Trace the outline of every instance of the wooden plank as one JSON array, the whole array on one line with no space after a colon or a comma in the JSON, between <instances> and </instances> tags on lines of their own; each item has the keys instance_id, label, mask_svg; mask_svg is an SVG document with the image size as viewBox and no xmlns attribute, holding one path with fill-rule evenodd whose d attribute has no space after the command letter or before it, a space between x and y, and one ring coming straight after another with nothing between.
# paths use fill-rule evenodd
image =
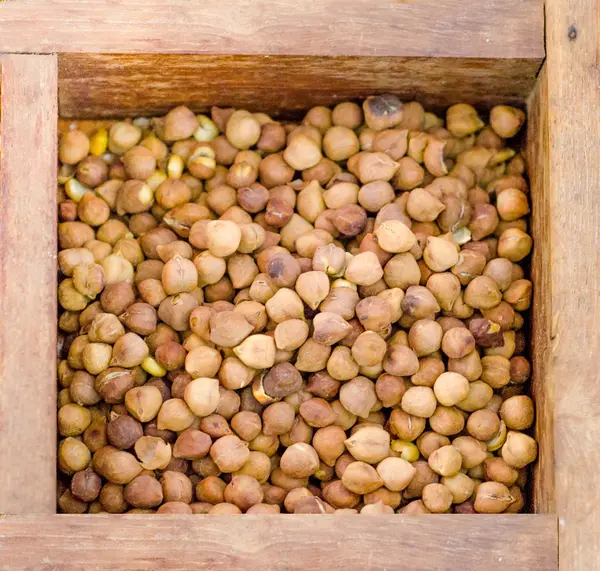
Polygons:
<instances>
[{"instance_id":1,"label":"wooden plank","mask_svg":"<svg viewBox=\"0 0 600 571\"><path fill-rule=\"evenodd\" d=\"M271 112L281 109L292 111L343 100L360 98L378 92L393 91L407 100L416 98L430 107L444 107L458 101L464 101L486 107L499 103L522 103L533 88L541 59L490 59L359 57L235 56L142 54L133 55L81 54L64 54L59 57L59 97L61 118L91 118L116 117L137 114L161 115L175 105L184 103L199 111L208 109L211 105L240 107Z\"/></svg>"},{"instance_id":2,"label":"wooden plank","mask_svg":"<svg viewBox=\"0 0 600 571\"><path fill-rule=\"evenodd\" d=\"M431 516L418 517L397 515L389 516L182 516L94 515L82 516L11 517L0 518L0 570L12 571L16 569L104 570L205 569L212 571L259 570L287 571L313 569L364 571L409 569L432 570L543 571L557 570L556 519L552 516L515 515Z\"/></svg>"},{"instance_id":3,"label":"wooden plank","mask_svg":"<svg viewBox=\"0 0 600 571\"><path fill-rule=\"evenodd\" d=\"M0 171L0 513L55 513L56 465L56 171L57 65L56 55L11 55L0 57L2 90L2 119L1 126L2 150Z\"/></svg>"},{"instance_id":4,"label":"wooden plank","mask_svg":"<svg viewBox=\"0 0 600 571\"><path fill-rule=\"evenodd\" d=\"M538 460L533 470L532 505L534 513L555 513L554 416L555 399L554 378L550 373L552 358L552 273L551 258L552 250L550 185L548 91L548 78L547 67L543 66L534 91L528 103L527 152L532 205L531 228L535 244L532 259L532 278L535 284L532 314L531 342L532 346L532 391L536 404L536 414L535 437L539 444Z\"/></svg>"},{"instance_id":5,"label":"wooden plank","mask_svg":"<svg viewBox=\"0 0 600 571\"><path fill-rule=\"evenodd\" d=\"M556 507L559 520L560 564L563 571L597 569L600 550L600 511L595 508L593 499L600 486L600 476L594 452L600 441L600 369L598 362L600 350L600 211L600 4L596 0L547 0L547 22L549 129L549 163L550 201L552 205L552 289L553 337L551 369L555 390Z\"/></svg>"},{"instance_id":6,"label":"wooden plank","mask_svg":"<svg viewBox=\"0 0 600 571\"><path fill-rule=\"evenodd\" d=\"M199 2L184 0L96 0L82 2L75 0L22 0L17 2L0 3L0 51L37 52L133 52L318 55L351 55L510 58L543 58L543 4L541 0L491 0L465 3L459 0L423 0L419 1L361 0L206 0Z\"/></svg>"}]
</instances>

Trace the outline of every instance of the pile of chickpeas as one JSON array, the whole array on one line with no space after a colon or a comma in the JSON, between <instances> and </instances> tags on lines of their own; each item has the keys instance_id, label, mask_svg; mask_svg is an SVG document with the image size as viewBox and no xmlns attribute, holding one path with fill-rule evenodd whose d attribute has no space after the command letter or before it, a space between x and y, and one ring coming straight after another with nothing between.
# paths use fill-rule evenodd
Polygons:
<instances>
[{"instance_id":1,"label":"pile of chickpeas","mask_svg":"<svg viewBox=\"0 0 600 571\"><path fill-rule=\"evenodd\" d=\"M58 508L67 513L273 514L278 513L515 513L524 509L527 466L537 458L537 444L527 433L534 422L534 405L526 392L530 372L523 329L533 290L523 268L533 245L526 228L529 205L524 157L508 145L526 121L522 110L504 105L492 108L487 125L470 104L452 105L443 118L388 93L364 100L310 109L301 122L279 122L265 114L215 106L208 117L180 105L160 118L135 118L85 132L75 124L60 136L58 182L59 289Z\"/></svg>"}]
</instances>

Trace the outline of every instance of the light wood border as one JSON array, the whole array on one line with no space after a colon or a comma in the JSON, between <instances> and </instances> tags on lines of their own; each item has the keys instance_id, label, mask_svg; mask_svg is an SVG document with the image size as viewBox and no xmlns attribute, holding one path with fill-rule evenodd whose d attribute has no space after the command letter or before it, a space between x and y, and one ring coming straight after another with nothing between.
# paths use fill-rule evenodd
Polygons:
<instances>
[{"instance_id":1,"label":"light wood border","mask_svg":"<svg viewBox=\"0 0 600 571\"><path fill-rule=\"evenodd\" d=\"M477 515L381 516L221 516L117 515L18 517L0 519L0 570L55 569L62 571L132 571L197 569L215 571L249 570L298 571L312 569L355 571L440 570L473 571L556 571L556 519L550 516L512 515Z\"/></svg>"},{"instance_id":2,"label":"light wood border","mask_svg":"<svg viewBox=\"0 0 600 571\"><path fill-rule=\"evenodd\" d=\"M57 57L52 55L0 55L2 107L0 130L2 149L0 157L0 513L54 513L56 483L56 286L56 171Z\"/></svg>"},{"instance_id":3,"label":"light wood border","mask_svg":"<svg viewBox=\"0 0 600 571\"><path fill-rule=\"evenodd\" d=\"M316 55L325 56L379 56L485 58L511 59L544 57L542 0L491 0L469 3L456 0L281 0L108 0L20 0L0 3L0 52L57 53L77 52L106 53L170 53Z\"/></svg>"},{"instance_id":4,"label":"light wood border","mask_svg":"<svg viewBox=\"0 0 600 571\"><path fill-rule=\"evenodd\" d=\"M559 520L560 566L562 571L585 571L598 568L600 557L600 512L594 505L600 486L600 473L595 455L600 441L600 134L600 3L595 0L547 0L546 7L549 136L547 157L549 198L552 213L550 238L552 341L548 371L550 383L554 384L556 508Z\"/></svg>"}]
</instances>

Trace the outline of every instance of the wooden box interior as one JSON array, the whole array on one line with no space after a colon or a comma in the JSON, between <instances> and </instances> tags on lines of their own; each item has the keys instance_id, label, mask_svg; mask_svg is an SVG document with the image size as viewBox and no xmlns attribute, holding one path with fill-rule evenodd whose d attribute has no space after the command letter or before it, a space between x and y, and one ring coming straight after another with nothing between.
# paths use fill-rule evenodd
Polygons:
<instances>
[{"instance_id":1,"label":"wooden box interior","mask_svg":"<svg viewBox=\"0 0 600 571\"><path fill-rule=\"evenodd\" d=\"M540 174L544 169L544 154L540 151L545 119L544 69L538 84L536 75L540 64L535 59L522 61L506 60L499 65L487 65L480 60L452 62L427 58L287 56L232 56L161 54L144 55L102 54L69 54L59 57L59 83L58 94L61 129L68 128L71 119L87 119L86 130L96 128L96 119L160 115L175 105L184 104L198 112L205 112L213 105L246 108L252 111L266 111L274 116L297 117L313 105L333 105L338 101L359 99L375 93L394 92L404 101L416 99L427 108L443 112L446 107L456 102L469 102L484 112L497 103L509 103L528 108L529 118L523 150L528 159L533 201L532 230L535 244L542 244L548 232L549 210ZM553 462L552 416L544 370L548 348L548 315L544 314L548 266L541 247L536 247L532 260L532 274L535 281L535 303L532 313L532 329L533 392L538 410L536 433L542 452L530 487L529 510L535 513L554 513L554 493L551 466Z\"/></svg>"}]
</instances>

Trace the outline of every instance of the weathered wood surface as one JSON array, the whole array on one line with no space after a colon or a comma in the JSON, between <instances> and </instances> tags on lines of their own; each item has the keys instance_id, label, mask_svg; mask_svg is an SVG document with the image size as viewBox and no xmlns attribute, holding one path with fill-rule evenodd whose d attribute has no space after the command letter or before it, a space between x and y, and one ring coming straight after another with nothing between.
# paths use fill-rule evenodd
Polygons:
<instances>
[{"instance_id":1,"label":"weathered wood surface","mask_svg":"<svg viewBox=\"0 0 600 571\"><path fill-rule=\"evenodd\" d=\"M556 509L559 520L560 566L563 571L587 571L600 566L600 513L595 504L600 482L596 453L600 439L600 90L600 3L596 0L547 0L546 5L547 20L549 145L548 161L551 214L551 266L552 350L550 358L550 376L554 387L555 419Z\"/></svg>"},{"instance_id":2,"label":"weathered wood surface","mask_svg":"<svg viewBox=\"0 0 600 571\"><path fill-rule=\"evenodd\" d=\"M45 53L76 52L117 53L142 52L226 54L250 54L404 56L484 58L543 58L543 0L488 0L484 2L466 3L459 0L311 0L205 0L199 2L176 0L20 0L0 3L0 51Z\"/></svg>"},{"instance_id":3,"label":"weathered wood surface","mask_svg":"<svg viewBox=\"0 0 600 571\"><path fill-rule=\"evenodd\" d=\"M212 571L251 570L287 571L317 569L352 571L411 570L482 571L549 571L557 569L556 521L553 516L516 515L408 516L300 516L296 515L266 516L237 516L94 515L86 516L11 517L0 518L0 571L12 571L19 569L59 569L63 571L94 571L204 569Z\"/></svg>"},{"instance_id":4,"label":"weathered wood surface","mask_svg":"<svg viewBox=\"0 0 600 571\"><path fill-rule=\"evenodd\" d=\"M212 106L235 106L268 112L305 110L314 105L334 103L341 100L362 98L373 93L390 91L401 95L404 100L417 99L429 107L445 107L462 100L485 108L500 103L522 104L533 88L541 59L430 58L392 57L348 57L262 56L123 54L62 54L59 58L59 86L60 116L67 118L95 118L163 114L175 105L186 104L199 111L208 109Z\"/></svg>"},{"instance_id":5,"label":"weathered wood surface","mask_svg":"<svg viewBox=\"0 0 600 571\"><path fill-rule=\"evenodd\" d=\"M532 502L533 511L537 513L555 513L555 458L554 435L555 379L551 373L552 365L553 323L552 316L552 234L553 210L551 199L549 151L548 72L544 65L528 104L527 147L532 206L531 229L534 240L534 249L532 257L532 279L535 285L532 312L531 342L532 362L532 391L536 404L536 414L535 437L539 444L538 459L533 471Z\"/></svg>"},{"instance_id":6,"label":"weathered wood surface","mask_svg":"<svg viewBox=\"0 0 600 571\"><path fill-rule=\"evenodd\" d=\"M0 513L55 513L56 449L56 128L57 106L57 58L51 55L0 55L2 94L0 183Z\"/></svg>"}]
</instances>

